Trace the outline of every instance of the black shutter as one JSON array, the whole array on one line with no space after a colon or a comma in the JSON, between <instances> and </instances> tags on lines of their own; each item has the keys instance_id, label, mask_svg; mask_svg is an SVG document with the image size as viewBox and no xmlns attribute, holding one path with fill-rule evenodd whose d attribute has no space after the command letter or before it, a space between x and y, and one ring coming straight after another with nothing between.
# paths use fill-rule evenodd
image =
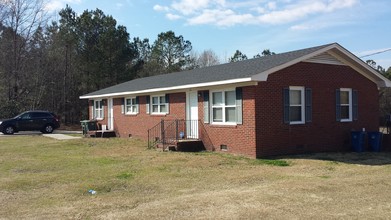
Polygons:
<instances>
[{"instance_id":1,"label":"black shutter","mask_svg":"<svg viewBox=\"0 0 391 220\"><path fill-rule=\"evenodd\" d=\"M151 109L150 104L150 96L146 96L146 113L149 114L150 112L150 107Z\"/></svg>"},{"instance_id":2,"label":"black shutter","mask_svg":"<svg viewBox=\"0 0 391 220\"><path fill-rule=\"evenodd\" d=\"M242 106L242 89L241 87L237 87L235 93L236 91L236 123L239 124L243 124L243 120L242 111L243 113Z\"/></svg>"},{"instance_id":3,"label":"black shutter","mask_svg":"<svg viewBox=\"0 0 391 220\"><path fill-rule=\"evenodd\" d=\"M167 112L165 113L169 113L169 102L170 104L169 98L169 94L166 94L165 96L166 104Z\"/></svg>"},{"instance_id":4,"label":"black shutter","mask_svg":"<svg viewBox=\"0 0 391 220\"><path fill-rule=\"evenodd\" d=\"M209 91L204 91L203 94L203 103L204 119L204 123L210 123L209 116Z\"/></svg>"},{"instance_id":5,"label":"black shutter","mask_svg":"<svg viewBox=\"0 0 391 220\"><path fill-rule=\"evenodd\" d=\"M353 90L352 97L352 101L353 107L352 105L353 116L353 120L358 120L358 92L357 90Z\"/></svg>"},{"instance_id":6,"label":"black shutter","mask_svg":"<svg viewBox=\"0 0 391 220\"><path fill-rule=\"evenodd\" d=\"M312 89L310 88L306 88L305 91L305 121L308 122L312 122Z\"/></svg>"},{"instance_id":7,"label":"black shutter","mask_svg":"<svg viewBox=\"0 0 391 220\"><path fill-rule=\"evenodd\" d=\"M341 111L340 96L340 89L337 89L336 92L336 121L341 121Z\"/></svg>"},{"instance_id":8,"label":"black shutter","mask_svg":"<svg viewBox=\"0 0 391 220\"><path fill-rule=\"evenodd\" d=\"M125 114L126 109L125 111L125 105L126 99L124 98L122 98L121 103L121 110L122 108L121 113L124 114Z\"/></svg>"},{"instance_id":9,"label":"black shutter","mask_svg":"<svg viewBox=\"0 0 391 220\"><path fill-rule=\"evenodd\" d=\"M289 88L284 88L283 93L283 98L284 110L283 108L284 113L283 117L284 123L289 124L290 122L290 92Z\"/></svg>"}]
</instances>

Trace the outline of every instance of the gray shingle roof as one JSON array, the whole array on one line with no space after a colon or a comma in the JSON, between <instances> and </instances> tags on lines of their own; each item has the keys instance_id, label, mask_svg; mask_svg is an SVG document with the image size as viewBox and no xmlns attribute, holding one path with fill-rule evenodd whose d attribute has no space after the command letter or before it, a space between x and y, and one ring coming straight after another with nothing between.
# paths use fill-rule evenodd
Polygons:
<instances>
[{"instance_id":1,"label":"gray shingle roof","mask_svg":"<svg viewBox=\"0 0 391 220\"><path fill-rule=\"evenodd\" d=\"M202 83L214 82L234 79L238 79L251 77L257 74L279 66L291 61L312 53L323 48L330 46L332 44L323 45L294 51L256 58L232 63L228 63L214 66L167 74L160 75L136 79L103 89L84 95L81 98L85 97L105 95L117 93L132 92L140 91L144 90L164 88Z\"/></svg>"}]
</instances>

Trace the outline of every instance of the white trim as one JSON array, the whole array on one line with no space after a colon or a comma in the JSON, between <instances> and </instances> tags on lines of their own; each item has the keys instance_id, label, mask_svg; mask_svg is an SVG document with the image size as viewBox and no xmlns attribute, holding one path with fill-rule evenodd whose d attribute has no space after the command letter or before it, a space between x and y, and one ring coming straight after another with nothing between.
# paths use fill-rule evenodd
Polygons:
<instances>
[{"instance_id":1,"label":"white trim","mask_svg":"<svg viewBox=\"0 0 391 220\"><path fill-rule=\"evenodd\" d=\"M323 64L338 65L342 65L346 66L347 65L336 58L336 57L331 55L327 52L326 52L319 55L313 57L309 59L303 61L303 62L316 63Z\"/></svg>"},{"instance_id":2,"label":"white trim","mask_svg":"<svg viewBox=\"0 0 391 220\"><path fill-rule=\"evenodd\" d=\"M153 115L165 115L169 114L169 104L166 99L166 94L155 94L157 95L150 96L150 114ZM165 98L165 102L164 104L165 106L167 111L165 112L161 112L161 105L164 105L161 103L160 102L160 97L164 97ZM154 112L153 109L154 103L153 102L153 98L156 97L158 98L158 103L156 104L158 107L158 112Z\"/></svg>"},{"instance_id":3,"label":"white trim","mask_svg":"<svg viewBox=\"0 0 391 220\"><path fill-rule=\"evenodd\" d=\"M136 103L137 97L135 96L131 96L133 97L125 97L124 100L124 111L125 115L137 115L139 112L139 104ZM130 113L128 110L127 112L127 107L129 107L127 104L127 100L128 100L130 99L132 103L131 104L130 106L131 110ZM133 108L131 107L136 106L136 112L133 112ZM135 102L135 103L132 102L133 98Z\"/></svg>"},{"instance_id":4,"label":"white trim","mask_svg":"<svg viewBox=\"0 0 391 220\"><path fill-rule=\"evenodd\" d=\"M198 111L198 91L193 91L191 90L186 92L186 120L188 120L186 126L187 131L186 131L188 139L189 138L199 138L198 127L198 122L199 118ZM195 95L195 100L192 101L196 101L197 109L196 107L197 110L195 114L192 114L191 104L192 102L191 98L191 94Z\"/></svg>"},{"instance_id":5,"label":"white trim","mask_svg":"<svg viewBox=\"0 0 391 220\"><path fill-rule=\"evenodd\" d=\"M250 78L254 81L267 81L268 75L293 65L295 64L311 58L318 55L323 53L333 48L338 44L333 44L331 45L326 47L318 50L306 55L290 61L281 65L275 67L260 73L254 75Z\"/></svg>"},{"instance_id":6,"label":"white trim","mask_svg":"<svg viewBox=\"0 0 391 220\"><path fill-rule=\"evenodd\" d=\"M179 86L167 87L152 89L143 90L137 91L126 92L112 93L100 95L85 96L81 96L78 98L83 99L89 99L98 98L124 96L140 94L149 94L157 92L162 92L176 90L181 90L186 89L197 88L222 85L240 83L246 82L250 82L253 80L250 78L239 78L237 79L219 81L204 83L192 84Z\"/></svg>"},{"instance_id":7,"label":"white trim","mask_svg":"<svg viewBox=\"0 0 391 220\"><path fill-rule=\"evenodd\" d=\"M300 62L306 61L321 54L326 52L332 56L334 56L336 59L349 66L373 82L377 84L378 87L391 87L391 81L379 73L374 69L368 65L362 60L357 57L349 51L344 48L338 44L334 43L326 47L286 63L275 67L263 72L254 75L250 78L254 81L267 81L268 75L293 65Z\"/></svg>"},{"instance_id":8,"label":"white trim","mask_svg":"<svg viewBox=\"0 0 391 220\"><path fill-rule=\"evenodd\" d=\"M236 92L235 88L230 87L228 88L216 90L211 90L209 95L210 105L210 124L215 125L237 125L236 119L235 118L235 122L226 122L225 111L226 107L230 108L234 107L236 112L236 103L233 105L225 105L225 93L228 92L234 92L235 96L235 102L236 100ZM218 93L216 92L221 92L222 94L222 105L220 106L214 106L213 103L213 93ZM213 109L216 108L220 108L221 106L222 112L222 122L215 122L214 120L213 113ZM235 115L236 118L236 113Z\"/></svg>"},{"instance_id":9,"label":"white trim","mask_svg":"<svg viewBox=\"0 0 391 220\"><path fill-rule=\"evenodd\" d=\"M350 55L350 53L344 53L342 51L338 51L341 52L349 58L350 58L350 60L344 59L345 63L359 73L368 79L377 84L378 87L391 87L391 81L379 73L374 69L365 63L365 62L358 58L353 55ZM339 59L343 59L337 52L330 51L328 52ZM353 61L354 62L358 63L362 63L362 65L354 65Z\"/></svg>"},{"instance_id":10,"label":"white trim","mask_svg":"<svg viewBox=\"0 0 391 220\"><path fill-rule=\"evenodd\" d=\"M341 112L342 108L341 107L343 106L347 106L345 105L347 104L343 105L342 104L340 99L340 106L341 110L340 109L341 113L341 117L340 122L352 122L353 120L353 110L352 93L352 89L350 88L340 88L340 95L342 91L343 92L348 92L349 96L349 101L348 105L349 109L349 118L342 118L342 110Z\"/></svg>"},{"instance_id":11,"label":"white trim","mask_svg":"<svg viewBox=\"0 0 391 220\"><path fill-rule=\"evenodd\" d=\"M100 120L104 120L104 110L103 99L94 99L93 102L93 115L92 113L93 119ZM103 117L96 117L96 110L95 106L96 102L101 102L102 107L101 108L102 114L101 116Z\"/></svg>"},{"instance_id":12,"label":"white trim","mask_svg":"<svg viewBox=\"0 0 391 220\"><path fill-rule=\"evenodd\" d=\"M301 108L301 121L290 121L290 124L294 125L297 124L305 124L305 88L300 86L290 86L289 89L289 91L293 91L292 90L296 91L300 91L301 93L301 104L299 105L291 105L291 103L289 103L289 107L293 106L296 107L300 106Z\"/></svg>"},{"instance_id":13,"label":"white trim","mask_svg":"<svg viewBox=\"0 0 391 220\"><path fill-rule=\"evenodd\" d=\"M114 118L113 103L114 105L113 100L113 98L111 98L107 99L108 103L107 102L108 110L108 129L110 130L114 130ZM106 130L104 129L102 128L102 130Z\"/></svg>"}]
</instances>

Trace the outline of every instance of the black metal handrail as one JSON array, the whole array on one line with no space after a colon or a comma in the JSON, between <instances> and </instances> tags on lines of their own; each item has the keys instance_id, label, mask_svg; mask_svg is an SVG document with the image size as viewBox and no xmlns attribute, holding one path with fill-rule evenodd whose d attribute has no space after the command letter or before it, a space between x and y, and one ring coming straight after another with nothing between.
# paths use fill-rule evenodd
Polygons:
<instances>
[{"instance_id":1,"label":"black metal handrail","mask_svg":"<svg viewBox=\"0 0 391 220\"><path fill-rule=\"evenodd\" d=\"M200 120L185 120L181 119L173 120L163 120L163 118L160 122L150 129L148 131L148 148L152 148L158 144L163 144L163 150L165 150L167 146L175 144L181 140L202 140L201 136L206 136L206 131L203 125Z\"/></svg>"}]
</instances>

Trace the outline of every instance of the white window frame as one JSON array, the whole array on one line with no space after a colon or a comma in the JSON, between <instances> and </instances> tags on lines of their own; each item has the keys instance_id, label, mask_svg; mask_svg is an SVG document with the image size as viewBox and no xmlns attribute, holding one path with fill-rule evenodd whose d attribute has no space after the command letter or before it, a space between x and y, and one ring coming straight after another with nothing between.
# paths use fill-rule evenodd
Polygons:
<instances>
[{"instance_id":1,"label":"white window frame","mask_svg":"<svg viewBox=\"0 0 391 220\"><path fill-rule=\"evenodd\" d=\"M218 90L214 90L210 91L209 98L210 96L210 118L211 124L220 125L237 125L237 122L236 117L234 122L227 122L226 119L226 108L235 108L235 118L236 116L237 107L236 104L236 92L235 88L230 88L228 89ZM227 92L234 92L235 96L235 104L233 105L226 105L225 102L225 93ZM215 109L216 108L221 108L222 110L222 122L218 122L214 121L213 113L213 109ZM213 94L214 93L222 93L222 105L214 105Z\"/></svg>"},{"instance_id":2,"label":"white window frame","mask_svg":"<svg viewBox=\"0 0 391 220\"><path fill-rule=\"evenodd\" d=\"M301 120L299 121L290 121L290 124L305 124L305 89L304 87L294 86L290 86L289 88L289 92L294 91L300 91L301 93L301 104L299 105L296 104L296 105L289 103L289 108L294 107L301 107ZM289 99L290 101L292 100L290 99ZM291 112L291 110L288 111Z\"/></svg>"},{"instance_id":3,"label":"white window frame","mask_svg":"<svg viewBox=\"0 0 391 220\"><path fill-rule=\"evenodd\" d=\"M349 96L349 103L347 104L342 104L341 101L341 96L340 99L340 104L339 102L340 107L341 117L340 122L352 122L353 120L353 112L352 93L352 89L350 88L340 88L340 96L342 92L348 92ZM348 106L349 108L349 118L342 118L342 107L344 106Z\"/></svg>"},{"instance_id":4,"label":"white window frame","mask_svg":"<svg viewBox=\"0 0 391 220\"><path fill-rule=\"evenodd\" d=\"M127 97L126 96L124 105L125 107L125 114L128 115L135 115L139 113L139 104L137 104L137 98L135 97ZM129 106L127 100L132 100L129 102L131 102ZM133 111L133 107L136 107L136 111ZM130 111L128 111L128 107L130 107Z\"/></svg>"},{"instance_id":5,"label":"white window frame","mask_svg":"<svg viewBox=\"0 0 391 220\"><path fill-rule=\"evenodd\" d=\"M151 108L150 110L152 115L167 115L169 112L169 103L167 101L166 96L165 94L161 94L159 95L154 95L150 97L150 102ZM162 112L161 110L161 106L165 104L166 112ZM163 97L164 97L165 101L165 103L160 103L160 98ZM158 103L153 103L153 98L156 98L157 96ZM158 106L158 111L156 112L154 112L154 106Z\"/></svg>"},{"instance_id":6,"label":"white window frame","mask_svg":"<svg viewBox=\"0 0 391 220\"><path fill-rule=\"evenodd\" d=\"M93 118L97 120L103 120L104 118L104 109L103 100L101 99L96 99L98 100L94 100L93 105ZM101 103L101 108L96 108L96 103L100 103L99 102Z\"/></svg>"}]
</instances>

